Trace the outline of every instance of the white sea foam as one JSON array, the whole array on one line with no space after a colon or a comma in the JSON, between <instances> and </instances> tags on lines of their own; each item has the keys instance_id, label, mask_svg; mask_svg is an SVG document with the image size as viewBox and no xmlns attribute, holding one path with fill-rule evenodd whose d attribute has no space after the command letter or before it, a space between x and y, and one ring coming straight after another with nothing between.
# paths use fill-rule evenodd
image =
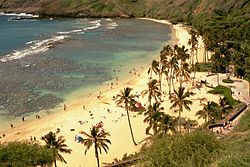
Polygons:
<instances>
[{"instance_id":1,"label":"white sea foam","mask_svg":"<svg viewBox=\"0 0 250 167\"><path fill-rule=\"evenodd\" d=\"M114 21L112 19L108 18L107 17L106 21Z\"/></svg>"},{"instance_id":2,"label":"white sea foam","mask_svg":"<svg viewBox=\"0 0 250 167\"><path fill-rule=\"evenodd\" d=\"M119 25L115 22L112 22L107 24L107 29L111 29L110 30L114 29Z\"/></svg>"},{"instance_id":3,"label":"white sea foam","mask_svg":"<svg viewBox=\"0 0 250 167\"><path fill-rule=\"evenodd\" d=\"M39 16L40 15L35 15L23 13L7 13L1 12L0 15L13 16L26 17L31 17L38 18Z\"/></svg>"},{"instance_id":4,"label":"white sea foam","mask_svg":"<svg viewBox=\"0 0 250 167\"><path fill-rule=\"evenodd\" d=\"M66 38L70 37L69 36L61 35L59 36L57 36L43 40L39 41L40 40L35 41L31 41L26 43L27 45L31 45L29 47L21 50L16 50L13 52L4 56L0 59L0 62L5 62L22 58L27 56L36 54L40 53L45 52L50 48L54 46L54 44L61 42Z\"/></svg>"},{"instance_id":5,"label":"white sea foam","mask_svg":"<svg viewBox=\"0 0 250 167\"><path fill-rule=\"evenodd\" d=\"M56 32L59 34L65 34L78 33L84 31L81 29L75 29L77 30L73 30L64 32Z\"/></svg>"},{"instance_id":6,"label":"white sea foam","mask_svg":"<svg viewBox=\"0 0 250 167\"><path fill-rule=\"evenodd\" d=\"M95 24L100 23L102 21L100 20L94 20L96 21L91 21L88 23Z\"/></svg>"}]
</instances>

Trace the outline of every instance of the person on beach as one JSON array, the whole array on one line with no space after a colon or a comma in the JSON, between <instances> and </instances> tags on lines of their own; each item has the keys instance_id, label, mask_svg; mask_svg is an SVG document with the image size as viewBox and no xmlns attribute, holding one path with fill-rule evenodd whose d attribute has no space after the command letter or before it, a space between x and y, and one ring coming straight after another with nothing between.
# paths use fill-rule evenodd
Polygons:
<instances>
[{"instance_id":1,"label":"person on beach","mask_svg":"<svg viewBox=\"0 0 250 167\"><path fill-rule=\"evenodd\" d=\"M12 123L11 124L11 128L13 128L14 127Z\"/></svg>"},{"instance_id":2,"label":"person on beach","mask_svg":"<svg viewBox=\"0 0 250 167\"><path fill-rule=\"evenodd\" d=\"M25 121L25 119L26 118L22 117L22 121Z\"/></svg>"},{"instance_id":3,"label":"person on beach","mask_svg":"<svg viewBox=\"0 0 250 167\"><path fill-rule=\"evenodd\" d=\"M66 104L64 104L64 111L66 111Z\"/></svg>"}]
</instances>

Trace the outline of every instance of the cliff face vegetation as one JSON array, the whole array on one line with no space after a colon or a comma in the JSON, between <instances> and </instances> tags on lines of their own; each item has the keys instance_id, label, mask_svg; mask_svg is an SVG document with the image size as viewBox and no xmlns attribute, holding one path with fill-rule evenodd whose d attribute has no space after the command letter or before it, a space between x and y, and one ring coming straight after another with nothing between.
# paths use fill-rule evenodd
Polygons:
<instances>
[{"instance_id":1,"label":"cliff face vegetation","mask_svg":"<svg viewBox=\"0 0 250 167\"><path fill-rule=\"evenodd\" d=\"M3 12L21 12L34 13L44 15L64 16L73 17L141 17L145 16L149 17L170 19L181 20L189 18L193 15L197 15L206 13L208 17L212 16L216 10L222 10L226 12L231 12L235 10L241 10L245 12L250 12L250 8L249 1L245 0L52 0L0 0L0 10Z\"/></svg>"}]
</instances>

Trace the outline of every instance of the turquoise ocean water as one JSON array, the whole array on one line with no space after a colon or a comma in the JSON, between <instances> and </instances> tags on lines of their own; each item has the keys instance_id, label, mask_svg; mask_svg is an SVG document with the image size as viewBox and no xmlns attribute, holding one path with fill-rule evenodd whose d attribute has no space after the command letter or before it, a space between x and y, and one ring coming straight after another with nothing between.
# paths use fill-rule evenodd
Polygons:
<instances>
[{"instance_id":1,"label":"turquoise ocean water","mask_svg":"<svg viewBox=\"0 0 250 167\"><path fill-rule=\"evenodd\" d=\"M0 113L1 129L9 123L14 117L18 117L42 110L48 110L61 104L66 100L68 95L77 90L85 90L96 92L95 88L112 81L117 77L120 79L127 79L129 75L128 71L133 68L146 67L151 61L160 51L165 43L170 41L171 35L171 31L169 26L145 20L133 19L61 19L41 19L33 18L23 19L23 16L11 15L4 15L0 12Z\"/></svg>"}]
</instances>

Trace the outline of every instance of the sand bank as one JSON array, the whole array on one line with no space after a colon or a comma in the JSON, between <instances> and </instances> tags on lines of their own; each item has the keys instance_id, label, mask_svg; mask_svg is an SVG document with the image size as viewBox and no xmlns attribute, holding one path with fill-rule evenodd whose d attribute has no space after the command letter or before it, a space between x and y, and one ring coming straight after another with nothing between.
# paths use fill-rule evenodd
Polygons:
<instances>
[{"instance_id":1,"label":"sand bank","mask_svg":"<svg viewBox=\"0 0 250 167\"><path fill-rule=\"evenodd\" d=\"M58 166L68 166L76 167L80 166L85 167L96 166L96 161L93 148L88 151L87 155L84 155L85 148L80 144L74 141L76 135L82 130L88 132L90 127L101 121L104 123L104 127L111 135L110 139L112 143L109 147L109 153L100 155L101 162L111 162L115 158L121 158L124 153L133 153L140 149L140 145L136 146L132 142L126 116L123 115L126 114L125 110L121 108L117 108L115 102L111 99L119 93L121 89L127 86L133 88L133 93L140 94L142 90L147 89L148 76L147 73L147 68L143 69L138 68L137 75L131 73L131 77L125 81L118 81L118 85L114 84L112 90L109 85L100 90L96 90L97 93L86 96L79 93L72 95L73 100L66 101L67 106L65 111L63 110L63 106L57 108L57 112L37 120L24 122L22 125L5 130L6 137L0 140L1 142L15 140L31 139L30 136L34 136L42 142L39 138L51 131L55 132L59 127L60 131L60 135L65 136L67 145L73 150L71 155L63 155L68 163L69 164L63 164L59 163ZM198 89L192 85L191 81L183 85L187 88L191 90L196 94L191 99L193 100L193 104L191 107L191 111L184 111L182 115L191 119L197 119L195 115L196 112L203 107L200 103L201 100L205 98L208 100L218 100L219 96L212 95L207 93L208 88L204 87ZM143 123L143 116L133 112L131 115L131 121L136 141L139 142L146 138L145 129L147 125ZM177 40L178 45L187 45L187 43L189 36L185 28L181 25L173 25L173 40ZM177 116L177 114L170 110L170 102L167 94L162 105L165 109L165 112ZM197 73L197 81L206 78L206 73ZM166 81L163 81L163 91L168 92ZM147 97L140 98L140 102L144 105L146 104ZM149 20L167 24L170 22L150 19ZM203 123L203 120L198 120L199 123ZM97 96L101 96L98 100Z\"/></svg>"}]
</instances>

